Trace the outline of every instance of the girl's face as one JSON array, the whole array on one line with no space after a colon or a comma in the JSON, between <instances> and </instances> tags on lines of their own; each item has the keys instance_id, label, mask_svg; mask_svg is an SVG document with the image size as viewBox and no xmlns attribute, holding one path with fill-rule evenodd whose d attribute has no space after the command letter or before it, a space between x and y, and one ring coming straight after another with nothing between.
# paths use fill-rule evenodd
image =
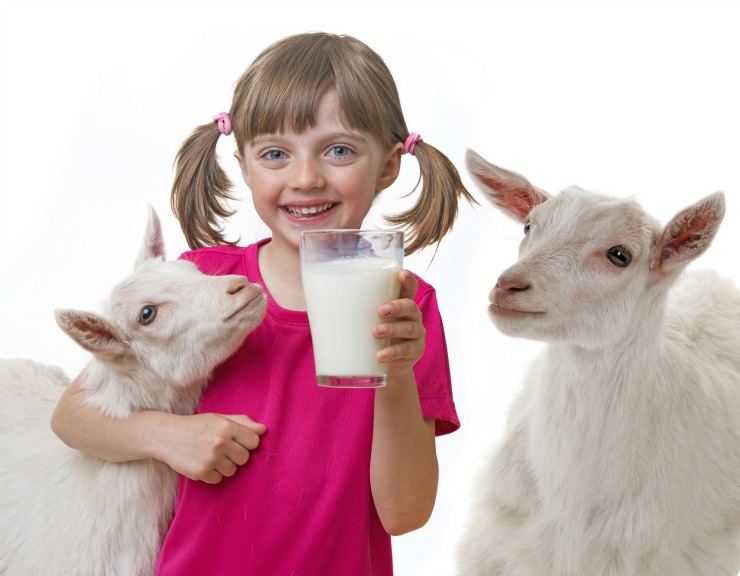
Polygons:
<instances>
[{"instance_id":1,"label":"girl's face","mask_svg":"<svg viewBox=\"0 0 740 576\"><path fill-rule=\"evenodd\" d=\"M245 182L251 190L255 208L260 218L272 230L272 241L298 249L300 230L360 228L378 191L385 189L394 182L399 173L402 149L401 143L385 151L377 138L369 134L347 128L342 122L335 93L331 91L322 98L317 111L316 125L300 133L291 132L262 135L245 145L244 154L236 153Z\"/></svg>"}]
</instances>

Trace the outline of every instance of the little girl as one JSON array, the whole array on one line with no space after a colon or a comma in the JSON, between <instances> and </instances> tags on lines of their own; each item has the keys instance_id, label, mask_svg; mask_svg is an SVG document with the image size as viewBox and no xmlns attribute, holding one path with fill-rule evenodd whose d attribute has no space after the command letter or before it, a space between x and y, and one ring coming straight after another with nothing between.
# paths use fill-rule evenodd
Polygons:
<instances>
[{"instance_id":1,"label":"little girl","mask_svg":"<svg viewBox=\"0 0 740 576\"><path fill-rule=\"evenodd\" d=\"M111 420L85 404L77 381L67 390L54 415L52 426L65 443L113 462L157 457L181 474L174 518L158 559L158 575L347 576L392 575L391 537L422 527L431 515L436 496L438 472L434 438L457 429L444 333L433 288L408 271L400 271L401 298L379 305L375 337L392 340L377 356L389 365L388 386L374 390L326 389L316 385L311 341L301 282L298 248L300 230L360 228L377 194L391 185L399 174L402 153L413 154L418 161L423 185L416 206L388 220L406 230L407 254L439 242L453 225L460 196L472 201L451 161L406 127L394 81L381 57L355 38L313 32L284 38L263 51L237 81L231 109L196 129L179 150L171 203L192 251L182 255L208 274L240 274L264 287L269 303L263 324L245 340L240 350L217 369L196 414L188 417L142 410L126 421ZM225 242L218 220L231 214L221 202L230 198L230 182L217 162L216 143L233 132L237 146L235 155L259 216L272 236L245 248Z\"/></svg>"}]
</instances>

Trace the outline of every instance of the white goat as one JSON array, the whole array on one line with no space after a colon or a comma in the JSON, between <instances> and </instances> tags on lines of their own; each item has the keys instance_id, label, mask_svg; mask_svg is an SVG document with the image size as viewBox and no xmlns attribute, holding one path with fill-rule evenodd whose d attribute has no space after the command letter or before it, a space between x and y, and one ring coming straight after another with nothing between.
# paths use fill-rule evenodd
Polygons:
<instances>
[{"instance_id":1,"label":"white goat","mask_svg":"<svg viewBox=\"0 0 740 576\"><path fill-rule=\"evenodd\" d=\"M725 213L724 195L716 192L677 214L663 229L633 200L611 198L573 187L551 197L519 175L491 165L473 151L468 151L466 168L495 205L525 226L518 262L503 272L490 294L490 315L497 328L507 335L544 341L548 345L531 367L522 391L511 409L505 436L475 484L469 521L456 554L461 576L735 576L740 568L740 293L732 282L711 271L681 273L688 263L708 249Z\"/></svg>"},{"instance_id":2,"label":"white goat","mask_svg":"<svg viewBox=\"0 0 740 576\"><path fill-rule=\"evenodd\" d=\"M176 473L165 464L154 460L112 464L67 447L51 431L49 421L55 406L69 380L60 369L22 359L0 360L0 542L0 574L7 576L136 576L154 573L155 560L171 517L176 490ZM75 341L93 354L82 383L89 403L111 417L123 419L141 408L187 414L194 410L212 369L234 352L263 318L266 300L261 289L240 276L208 276L200 273L191 261L165 261L160 225L155 212L150 208L149 222L134 274L114 288L105 317L67 309L55 312L58 325Z\"/></svg>"}]
</instances>

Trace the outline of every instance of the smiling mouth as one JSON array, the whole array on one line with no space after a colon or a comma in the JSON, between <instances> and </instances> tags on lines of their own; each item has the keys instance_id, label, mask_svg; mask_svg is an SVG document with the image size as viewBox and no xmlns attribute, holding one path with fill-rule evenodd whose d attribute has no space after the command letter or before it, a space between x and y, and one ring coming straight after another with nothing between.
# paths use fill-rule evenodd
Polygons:
<instances>
[{"instance_id":1,"label":"smiling mouth","mask_svg":"<svg viewBox=\"0 0 740 576\"><path fill-rule=\"evenodd\" d=\"M290 215L296 217L305 217L314 216L325 213L334 207L337 204L333 202L329 202L321 205L300 207L294 206L286 206L282 208Z\"/></svg>"}]
</instances>

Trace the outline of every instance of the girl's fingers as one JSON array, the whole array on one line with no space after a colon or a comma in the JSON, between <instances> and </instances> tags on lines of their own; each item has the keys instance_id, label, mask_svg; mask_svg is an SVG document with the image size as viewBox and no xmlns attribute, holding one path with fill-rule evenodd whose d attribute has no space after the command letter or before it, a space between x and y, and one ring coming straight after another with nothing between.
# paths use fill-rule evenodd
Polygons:
<instances>
[{"instance_id":1,"label":"girl's fingers","mask_svg":"<svg viewBox=\"0 0 740 576\"><path fill-rule=\"evenodd\" d=\"M199 414L187 417L192 424L188 426L186 440L180 447L181 453L179 458L185 461L169 464L177 471L192 479L214 484L221 482L223 478L233 476L239 467L247 462L250 456L250 452L259 446L261 435L265 433L266 427L244 415Z\"/></svg>"},{"instance_id":2,"label":"girl's fingers","mask_svg":"<svg viewBox=\"0 0 740 576\"><path fill-rule=\"evenodd\" d=\"M397 339L419 339L424 337L426 332L423 326L420 322L412 321L400 321L395 322L379 324L373 327L374 336L379 339L384 339L388 338Z\"/></svg>"},{"instance_id":3,"label":"girl's fingers","mask_svg":"<svg viewBox=\"0 0 740 576\"><path fill-rule=\"evenodd\" d=\"M239 466L244 465L248 460L250 456L250 451L246 449L240 443L234 442L226 449L225 455L220 458L212 470L204 475L202 479L207 483L218 483L225 477L230 477L235 474Z\"/></svg>"},{"instance_id":4,"label":"girl's fingers","mask_svg":"<svg viewBox=\"0 0 740 576\"><path fill-rule=\"evenodd\" d=\"M242 444L234 442L228 449L226 454L226 458L231 462L239 466L245 464L249 458L250 454L250 449L249 449L245 448ZM256 448L256 443L252 449Z\"/></svg>"},{"instance_id":5,"label":"girl's fingers","mask_svg":"<svg viewBox=\"0 0 740 576\"><path fill-rule=\"evenodd\" d=\"M400 298L381 304L378 308L378 316L386 321L373 327L373 335L379 339L391 339L391 345L384 348L378 352L377 357L382 362L400 361L411 366L423 355L425 344L426 331L422 322L422 315L417 305L412 299L418 290L418 282L415 276L407 270L400 270L399 275L401 286Z\"/></svg>"},{"instance_id":6,"label":"girl's fingers","mask_svg":"<svg viewBox=\"0 0 740 576\"><path fill-rule=\"evenodd\" d=\"M401 270L399 273L399 278L401 285L400 298L403 299L405 298L412 299L415 295L418 289L418 282L415 276L409 270Z\"/></svg>"},{"instance_id":7,"label":"girl's fingers","mask_svg":"<svg viewBox=\"0 0 740 576\"><path fill-rule=\"evenodd\" d=\"M229 459L223 459L219 464L216 469L222 476L227 477L234 475L237 469L237 465Z\"/></svg>"},{"instance_id":8,"label":"girl's fingers","mask_svg":"<svg viewBox=\"0 0 740 576\"><path fill-rule=\"evenodd\" d=\"M266 427L262 424L254 421L250 418L244 415L228 415L225 417L241 425L232 430L231 436L234 441L248 450L254 450L258 445L260 436L265 433Z\"/></svg>"},{"instance_id":9,"label":"girl's fingers","mask_svg":"<svg viewBox=\"0 0 740 576\"><path fill-rule=\"evenodd\" d=\"M241 425L250 429L258 435L264 434L266 430L266 426L253 420L249 417L245 415L239 414L235 414L233 415L225 415L225 417ZM247 446L248 448L253 449L254 447ZM235 438L239 441L238 437Z\"/></svg>"},{"instance_id":10,"label":"girl's fingers","mask_svg":"<svg viewBox=\"0 0 740 576\"><path fill-rule=\"evenodd\" d=\"M224 476L218 471L214 469L205 474L199 479L204 482L210 484L217 484L222 480Z\"/></svg>"},{"instance_id":11,"label":"girl's fingers","mask_svg":"<svg viewBox=\"0 0 740 576\"><path fill-rule=\"evenodd\" d=\"M396 320L407 319L421 323L421 312L415 302L407 298L382 303L378 308L377 312L380 317L386 319L398 319Z\"/></svg>"},{"instance_id":12,"label":"girl's fingers","mask_svg":"<svg viewBox=\"0 0 740 576\"><path fill-rule=\"evenodd\" d=\"M384 348L377 353L377 358L382 362L389 362L403 360L409 361L413 364L423 355L424 349L424 339L420 340L403 340L395 342L389 346Z\"/></svg>"}]
</instances>

